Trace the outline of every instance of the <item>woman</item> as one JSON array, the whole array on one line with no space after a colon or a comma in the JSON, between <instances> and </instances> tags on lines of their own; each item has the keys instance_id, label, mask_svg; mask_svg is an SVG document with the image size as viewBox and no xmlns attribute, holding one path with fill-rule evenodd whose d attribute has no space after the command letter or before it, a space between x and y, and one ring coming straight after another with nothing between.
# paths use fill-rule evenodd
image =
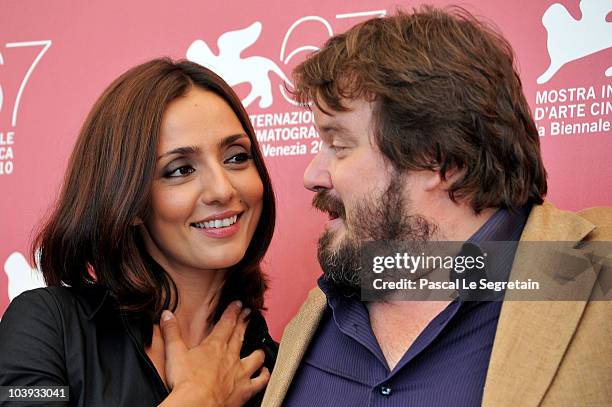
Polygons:
<instances>
[{"instance_id":1,"label":"woman","mask_svg":"<svg viewBox=\"0 0 612 407\"><path fill-rule=\"evenodd\" d=\"M0 386L69 386L70 406L136 406L241 405L265 387L276 353L276 345L269 336L261 312L266 284L259 265L273 234L275 210L272 186L249 119L234 91L219 77L196 63L158 59L133 68L114 81L95 104L82 129L73 152L57 206L32 246L48 287L24 293L11 303L0 324ZM256 396L248 404L259 404Z\"/></svg>"}]
</instances>

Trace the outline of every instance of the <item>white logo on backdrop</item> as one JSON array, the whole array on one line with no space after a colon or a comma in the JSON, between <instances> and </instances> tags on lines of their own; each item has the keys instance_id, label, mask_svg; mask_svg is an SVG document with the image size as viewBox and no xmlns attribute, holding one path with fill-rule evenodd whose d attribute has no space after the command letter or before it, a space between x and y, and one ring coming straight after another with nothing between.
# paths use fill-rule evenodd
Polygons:
<instances>
[{"instance_id":1,"label":"white logo on backdrop","mask_svg":"<svg viewBox=\"0 0 612 407\"><path fill-rule=\"evenodd\" d=\"M15 155L14 146L18 114L21 101L25 89L29 79L44 55L51 45L51 40L44 40L41 41L13 42L4 44L6 48L15 48L42 47L29 66L22 79L14 98L12 94L5 94L5 89L0 85L0 110L10 108L12 101L12 112L10 126L5 127L5 123L0 123L0 176L13 174L14 166L13 162ZM0 52L0 65L5 65L5 61L4 57ZM7 57L6 65L11 65L10 57Z\"/></svg>"},{"instance_id":2,"label":"white logo on backdrop","mask_svg":"<svg viewBox=\"0 0 612 407\"><path fill-rule=\"evenodd\" d=\"M257 41L262 31L262 24L257 21L246 28L227 32L221 35L217 41L219 54L215 55L204 40L195 40L189 47L186 54L187 59L209 68L219 74L232 86L247 82L251 87L251 91L242 102L246 108L259 97L259 108L268 108L273 104L272 83L269 76L270 72L274 73L285 83L278 86L280 93L287 102L294 105L299 105L286 91L285 85L292 88L292 84L278 64L268 58L260 56L241 57L241 53ZM304 16L293 22L283 38L279 58L280 65L287 65L297 55L303 52L310 52L319 50L319 45L302 45L290 51L287 50L287 42L297 28L305 24L315 23L324 29L328 37L333 35L332 27L329 21L319 16ZM375 10L371 11L337 14L335 19L342 19L365 18L386 15L386 10Z\"/></svg>"},{"instance_id":3,"label":"white logo on backdrop","mask_svg":"<svg viewBox=\"0 0 612 407\"><path fill-rule=\"evenodd\" d=\"M546 83L560 68L566 64L608 48L612 47L612 23L606 22L606 17L612 10L612 0L583 0L579 3L583 18L577 20L572 17L564 5L557 3L550 6L543 15L542 22L548 33L547 47L551 62L547 70L537 80L538 84ZM612 76L612 66L605 71L605 76Z\"/></svg>"},{"instance_id":4,"label":"white logo on backdrop","mask_svg":"<svg viewBox=\"0 0 612 407\"><path fill-rule=\"evenodd\" d=\"M245 107L249 105L259 97L259 108L266 108L273 104L272 83L268 73L272 72L279 76L282 80L290 84L289 80L279 66L270 59L260 56L241 57L241 53L256 42L262 32L262 24L257 21L246 28L227 32L221 35L217 41L219 54L215 55L204 40L196 40L189 47L186 55L189 60L210 68L220 75L231 87L245 82L250 84L252 90L242 102Z\"/></svg>"},{"instance_id":5,"label":"white logo on backdrop","mask_svg":"<svg viewBox=\"0 0 612 407\"><path fill-rule=\"evenodd\" d=\"M45 284L41 272L36 268L32 268L22 254L18 252L13 252L6 260L4 264L4 272L6 273L8 280L8 291L9 301L10 301L23 292L29 290L45 286Z\"/></svg>"},{"instance_id":6,"label":"white logo on backdrop","mask_svg":"<svg viewBox=\"0 0 612 407\"><path fill-rule=\"evenodd\" d=\"M3 100L3 92L1 84L0 85L0 111L2 110ZM0 65L2 65L4 64L4 60L1 53L0 54Z\"/></svg>"}]
</instances>

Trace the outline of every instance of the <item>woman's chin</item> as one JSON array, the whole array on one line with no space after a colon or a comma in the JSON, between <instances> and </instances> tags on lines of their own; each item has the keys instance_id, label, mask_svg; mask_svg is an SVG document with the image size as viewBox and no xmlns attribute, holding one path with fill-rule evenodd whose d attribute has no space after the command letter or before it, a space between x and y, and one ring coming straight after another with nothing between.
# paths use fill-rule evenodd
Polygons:
<instances>
[{"instance_id":1,"label":"woman's chin","mask_svg":"<svg viewBox=\"0 0 612 407\"><path fill-rule=\"evenodd\" d=\"M244 258L245 251L239 251L235 252L224 252L212 254L210 253L206 256L205 261L201 262L200 267L197 268L206 269L226 269L236 265Z\"/></svg>"}]
</instances>

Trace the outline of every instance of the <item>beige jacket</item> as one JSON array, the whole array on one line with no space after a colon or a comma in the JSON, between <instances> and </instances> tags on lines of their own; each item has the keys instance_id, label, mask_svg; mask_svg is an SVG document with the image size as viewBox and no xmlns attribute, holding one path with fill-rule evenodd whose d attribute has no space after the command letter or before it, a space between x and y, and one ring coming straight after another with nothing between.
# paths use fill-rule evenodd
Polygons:
<instances>
[{"instance_id":1,"label":"beige jacket","mask_svg":"<svg viewBox=\"0 0 612 407\"><path fill-rule=\"evenodd\" d=\"M487 407L516 406L612 406L612 301L507 301L503 305L500 315L485 385L482 405ZM275 367L266 391L262 405L266 407L281 406L300 362L315 332L326 305L326 298L319 288L314 288L299 311L285 329ZM533 207L520 241L612 241L612 210L604 208L589 209L577 214L557 209L549 203ZM535 270L560 267L558 259L547 254L528 259L524 258L517 251L510 278L524 280ZM583 273L590 282L582 285L585 299L592 290L612 287L612 281L602 280L597 266ZM559 291L576 288L559 285ZM604 260L610 268L610 256Z\"/></svg>"}]
</instances>

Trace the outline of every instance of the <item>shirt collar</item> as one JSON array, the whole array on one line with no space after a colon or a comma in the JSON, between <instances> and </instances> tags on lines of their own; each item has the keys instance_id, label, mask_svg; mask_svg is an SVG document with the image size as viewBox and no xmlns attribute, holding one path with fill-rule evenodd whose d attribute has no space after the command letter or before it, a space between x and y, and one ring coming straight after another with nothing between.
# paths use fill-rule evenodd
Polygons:
<instances>
[{"instance_id":1,"label":"shirt collar","mask_svg":"<svg viewBox=\"0 0 612 407\"><path fill-rule=\"evenodd\" d=\"M525 225L529 214L531 210L531 205L526 205L517 209L512 208L510 209L499 208L472 236L467 240L470 242L477 243L487 241L518 241Z\"/></svg>"},{"instance_id":2,"label":"shirt collar","mask_svg":"<svg viewBox=\"0 0 612 407\"><path fill-rule=\"evenodd\" d=\"M101 310L104 306L112 300L112 295L108 289L104 287L92 284L92 285L72 289L77 299L82 306L88 320L92 320Z\"/></svg>"}]
</instances>

